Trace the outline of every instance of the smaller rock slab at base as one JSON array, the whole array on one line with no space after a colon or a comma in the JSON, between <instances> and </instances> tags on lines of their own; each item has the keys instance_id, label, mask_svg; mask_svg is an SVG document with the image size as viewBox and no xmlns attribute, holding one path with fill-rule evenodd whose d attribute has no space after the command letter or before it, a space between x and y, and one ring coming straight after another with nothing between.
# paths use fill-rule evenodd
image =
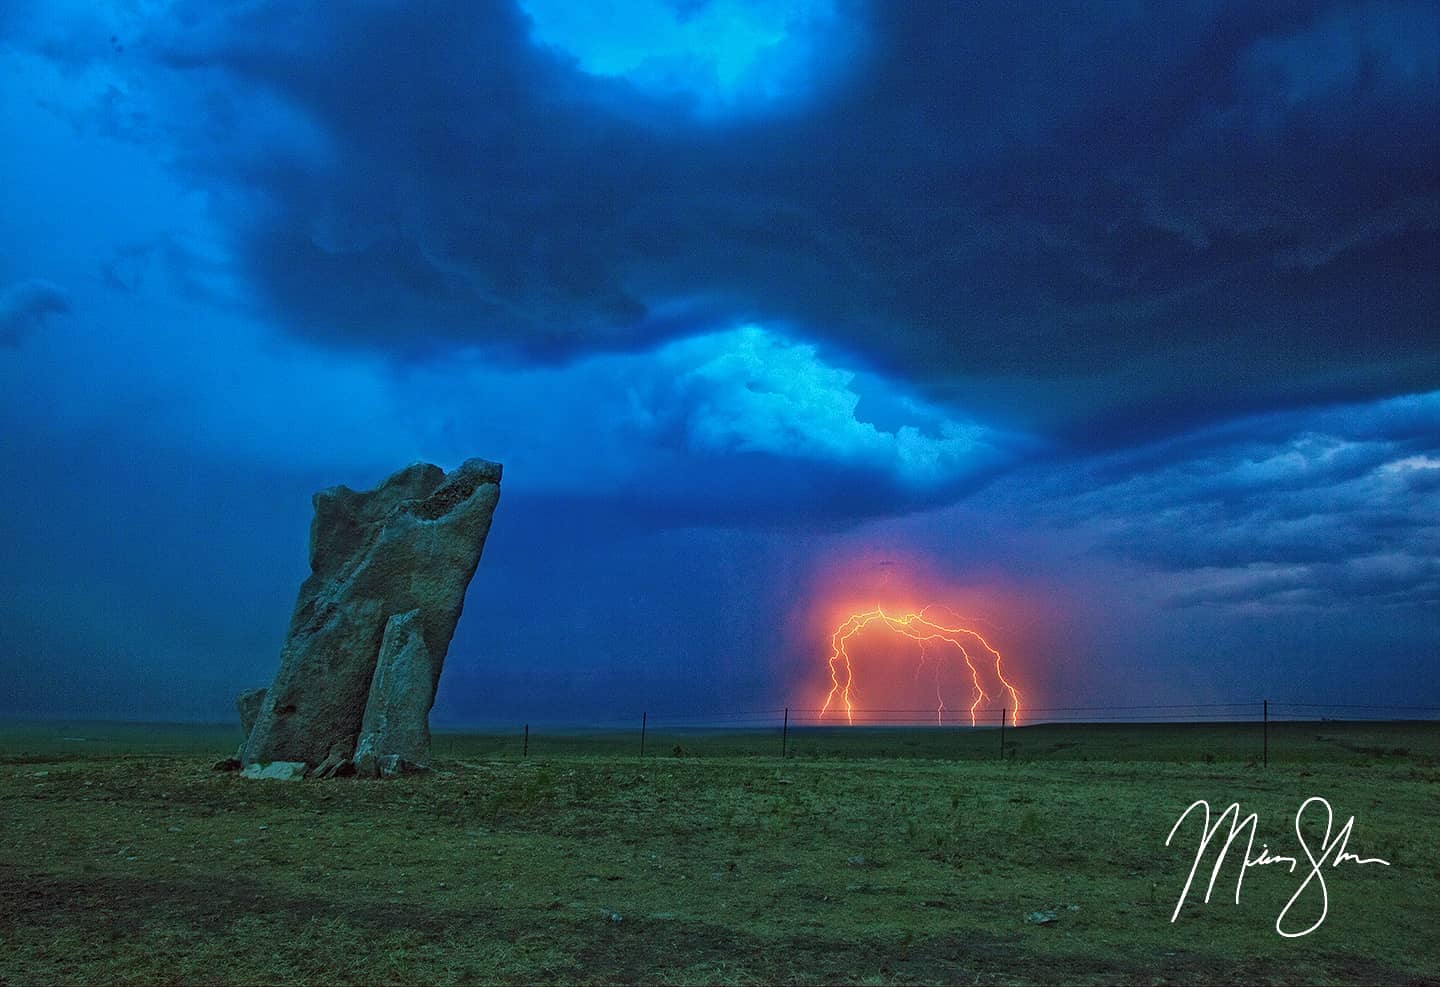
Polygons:
<instances>
[{"instance_id":1,"label":"smaller rock slab at base","mask_svg":"<svg viewBox=\"0 0 1440 987\"><path fill-rule=\"evenodd\" d=\"M267 688L262 687L248 690L239 694L236 701L237 710L240 718L243 733L247 739L260 713L267 692Z\"/></svg>"},{"instance_id":2,"label":"smaller rock slab at base","mask_svg":"<svg viewBox=\"0 0 1440 987\"><path fill-rule=\"evenodd\" d=\"M276 761L263 764L254 763L244 768L242 772L243 777L252 779L297 781L303 779L308 769L307 763L299 761Z\"/></svg>"},{"instance_id":3,"label":"smaller rock slab at base","mask_svg":"<svg viewBox=\"0 0 1440 987\"><path fill-rule=\"evenodd\" d=\"M430 761L431 736L428 727L428 715L435 693L435 678L424 638L420 609L411 610L388 618L370 688L359 740L354 748L353 765L358 774L368 777L389 777L407 770L426 770Z\"/></svg>"}]
</instances>

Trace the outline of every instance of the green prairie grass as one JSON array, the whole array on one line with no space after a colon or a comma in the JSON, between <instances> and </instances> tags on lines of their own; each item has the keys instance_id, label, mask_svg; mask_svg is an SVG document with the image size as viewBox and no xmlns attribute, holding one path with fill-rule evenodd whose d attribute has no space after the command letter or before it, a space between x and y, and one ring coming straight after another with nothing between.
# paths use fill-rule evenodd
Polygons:
<instances>
[{"instance_id":1,"label":"green prairie grass","mask_svg":"<svg viewBox=\"0 0 1440 987\"><path fill-rule=\"evenodd\" d=\"M792 758L780 760L777 732L653 732L642 761L633 733L581 734L532 729L530 757L521 758L519 734L438 734L436 771L392 781L256 782L208 769L239 740L234 729L103 724L11 724L0 729L0 982L7 983L1051 983L1436 983L1440 970L1440 725L1272 723L1270 767L1261 766L1255 725L1038 726L1009 731L1003 760L997 731L791 731ZM1309 795L1326 796L1342 821L1356 816L1350 849L1393 864L1328 870L1329 918L1301 940L1278 937L1273 922L1299 879L1278 866L1250 869L1237 907L1231 864L1207 906L1200 887L1174 924L1169 919L1195 850L1194 826L1181 847L1163 845L1174 819L1196 798L1260 813L1260 837L1279 853L1294 853L1293 814ZM1045 926L1025 921L1035 911L1057 913Z\"/></svg>"}]
</instances>

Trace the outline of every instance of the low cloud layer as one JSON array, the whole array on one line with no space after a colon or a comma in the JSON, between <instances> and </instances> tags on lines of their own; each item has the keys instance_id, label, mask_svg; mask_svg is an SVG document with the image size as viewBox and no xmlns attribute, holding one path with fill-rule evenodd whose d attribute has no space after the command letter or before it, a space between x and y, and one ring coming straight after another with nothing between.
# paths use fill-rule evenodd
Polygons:
<instances>
[{"instance_id":1,"label":"low cloud layer","mask_svg":"<svg viewBox=\"0 0 1440 987\"><path fill-rule=\"evenodd\" d=\"M1083 533L1098 553L1135 562L1160 573L1174 604L1358 610L1392 607L1432 609L1440 602L1440 391L1366 404L1248 418L1125 453L1076 462L1018 494L1022 481L1004 481L991 498L1015 495L1030 515L1055 527Z\"/></svg>"}]
</instances>

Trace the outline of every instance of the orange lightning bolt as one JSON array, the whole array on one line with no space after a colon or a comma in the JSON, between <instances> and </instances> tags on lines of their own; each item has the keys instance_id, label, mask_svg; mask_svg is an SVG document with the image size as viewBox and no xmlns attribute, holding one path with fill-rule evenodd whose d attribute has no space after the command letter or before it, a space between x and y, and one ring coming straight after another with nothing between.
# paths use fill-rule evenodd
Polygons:
<instances>
[{"instance_id":1,"label":"orange lightning bolt","mask_svg":"<svg viewBox=\"0 0 1440 987\"><path fill-rule=\"evenodd\" d=\"M930 605L917 612L891 614L878 607L867 611L852 613L832 634L829 667L832 684L821 713L824 717L837 699L844 705L848 722L853 724L855 714L854 667L847 649L847 642L871 623L881 621L888 628L920 642L921 663L916 673L917 678L928 656L926 645L932 642L947 643L956 646L969 669L974 690L970 711L972 725L976 724L976 711L982 701L991 698L982 687L979 672L970 652L977 642L994 660L995 675L1011 700L1012 723L1017 722L1020 709L1020 695L1001 670L1002 655L977 631L965 626L947 626L926 616L935 606ZM936 656L934 670L936 683L937 723L942 720L945 708L940 686L940 658Z\"/></svg>"}]
</instances>

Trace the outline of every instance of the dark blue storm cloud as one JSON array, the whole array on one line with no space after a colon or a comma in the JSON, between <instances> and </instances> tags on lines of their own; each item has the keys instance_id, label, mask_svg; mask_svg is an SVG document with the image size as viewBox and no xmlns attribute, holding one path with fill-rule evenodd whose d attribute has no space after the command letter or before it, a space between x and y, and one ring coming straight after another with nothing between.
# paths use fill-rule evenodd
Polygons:
<instances>
[{"instance_id":1,"label":"dark blue storm cloud","mask_svg":"<svg viewBox=\"0 0 1440 987\"><path fill-rule=\"evenodd\" d=\"M1054 6L1018 18L1010 4L824 4L825 18L794 16L771 47L834 45L806 62L820 81L766 112L715 115L690 94L584 68L606 38L575 54L550 42L521 8L469 3L447 7L394 5L190 7L128 39L137 110L123 96L95 107L113 122L129 111L168 133L193 180L230 199L228 220L248 279L277 319L315 339L420 352L459 339L552 360L756 320L829 340L943 398L1012 422L1105 437L1245 408L1433 387L1440 372L1433 346L1437 249L1437 14L1432 4L1204 4Z\"/></svg>"},{"instance_id":2,"label":"dark blue storm cloud","mask_svg":"<svg viewBox=\"0 0 1440 987\"><path fill-rule=\"evenodd\" d=\"M847 0L629 0L606 7L552 1L171 3L10 3L0 13L0 538L13 548L0 565L0 686L14 710L117 709L163 694L181 716L206 716L270 671L302 558L309 490L340 481L364 488L409 460L502 459L507 493L461 629L440 710L453 720L515 708L546 692L581 712L661 694L696 702L725 685L759 702L783 689L806 653L784 630L817 558L861 542L933 556L957 584L1010 572L1027 594L1067 599L1072 633L1034 640L1131 680L1143 653L1151 690L1246 691L1245 669L1201 675L1214 650L1266 643L1276 683L1314 660L1334 695L1361 634L1388 641L1391 687L1436 650L1440 377L1440 13L1432 3L965 4Z\"/></svg>"}]
</instances>

